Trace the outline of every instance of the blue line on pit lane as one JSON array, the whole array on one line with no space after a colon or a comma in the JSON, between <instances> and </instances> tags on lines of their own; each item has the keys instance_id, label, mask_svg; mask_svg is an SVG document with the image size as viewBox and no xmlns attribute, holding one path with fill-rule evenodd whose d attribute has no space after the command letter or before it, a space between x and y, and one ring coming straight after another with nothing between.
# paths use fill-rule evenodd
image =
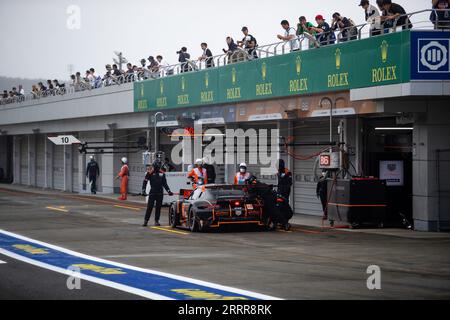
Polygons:
<instances>
[{"instance_id":1,"label":"blue line on pit lane","mask_svg":"<svg viewBox=\"0 0 450 320\"><path fill-rule=\"evenodd\" d=\"M18 238L9 233L0 230L0 247L5 254L10 253L49 266L59 268L66 270L75 266L80 269L82 275L88 276L151 293L170 299L185 300L244 300L271 299L272 297L263 295L256 293L245 291L249 295L239 293L240 289L226 287L233 291L224 290L201 284L194 283L199 280L188 279L188 281L171 278L171 275L165 276L153 273L152 270L145 270L139 271L124 267L124 265L92 257L92 261L88 256L78 257L77 253L71 254L55 249L49 247L38 241L38 242L23 240L28 239L21 236ZM220 285L210 284L219 287ZM60 248L65 251L67 249Z\"/></svg>"}]
</instances>

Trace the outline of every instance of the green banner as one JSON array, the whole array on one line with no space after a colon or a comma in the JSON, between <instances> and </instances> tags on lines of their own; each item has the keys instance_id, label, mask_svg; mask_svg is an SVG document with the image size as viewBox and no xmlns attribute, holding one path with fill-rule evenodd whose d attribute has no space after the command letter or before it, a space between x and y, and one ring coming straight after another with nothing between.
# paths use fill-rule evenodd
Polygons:
<instances>
[{"instance_id":1,"label":"green banner","mask_svg":"<svg viewBox=\"0 0 450 320\"><path fill-rule=\"evenodd\" d=\"M220 104L285 97L299 95L393 84L409 82L410 78L410 31L405 31L386 35L298 52L251 61L233 64L218 68L182 74L160 79L134 83L134 108L136 112L172 108Z\"/></svg>"}]
</instances>

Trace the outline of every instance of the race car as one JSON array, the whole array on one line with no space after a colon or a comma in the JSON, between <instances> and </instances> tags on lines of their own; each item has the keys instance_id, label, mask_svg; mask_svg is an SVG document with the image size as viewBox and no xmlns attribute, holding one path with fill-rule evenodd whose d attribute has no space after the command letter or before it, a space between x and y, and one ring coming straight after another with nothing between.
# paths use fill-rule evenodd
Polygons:
<instances>
[{"instance_id":1,"label":"race car","mask_svg":"<svg viewBox=\"0 0 450 320\"><path fill-rule=\"evenodd\" d=\"M259 199L250 199L245 190L245 186L233 185L204 185L192 190L180 190L180 200L172 203L169 209L169 223L172 228L182 227L187 228L192 232L203 231L209 228L218 228L223 225L238 224L245 224L261 226L266 226L264 215L263 204Z\"/></svg>"}]
</instances>

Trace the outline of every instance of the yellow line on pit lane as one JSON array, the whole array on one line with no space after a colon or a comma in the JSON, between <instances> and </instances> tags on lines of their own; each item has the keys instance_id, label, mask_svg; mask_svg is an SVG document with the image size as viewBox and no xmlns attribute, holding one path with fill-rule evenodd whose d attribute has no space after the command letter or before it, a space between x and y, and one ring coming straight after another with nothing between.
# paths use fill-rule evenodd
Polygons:
<instances>
[{"instance_id":1,"label":"yellow line on pit lane","mask_svg":"<svg viewBox=\"0 0 450 320\"><path fill-rule=\"evenodd\" d=\"M69 211L65 209L53 207L48 206L50 207L46 207L46 209L52 210L54 211L58 211L68 213Z\"/></svg>"},{"instance_id":2,"label":"yellow line on pit lane","mask_svg":"<svg viewBox=\"0 0 450 320\"><path fill-rule=\"evenodd\" d=\"M191 233L183 232L174 230L173 231L171 227L150 227L150 229L152 229L156 230L169 232L182 235L188 235ZM168 229L169 228L171 229Z\"/></svg>"},{"instance_id":3,"label":"yellow line on pit lane","mask_svg":"<svg viewBox=\"0 0 450 320\"><path fill-rule=\"evenodd\" d=\"M133 207L118 205L114 205L114 207L128 209L136 211L139 211L143 210L141 208Z\"/></svg>"}]
</instances>

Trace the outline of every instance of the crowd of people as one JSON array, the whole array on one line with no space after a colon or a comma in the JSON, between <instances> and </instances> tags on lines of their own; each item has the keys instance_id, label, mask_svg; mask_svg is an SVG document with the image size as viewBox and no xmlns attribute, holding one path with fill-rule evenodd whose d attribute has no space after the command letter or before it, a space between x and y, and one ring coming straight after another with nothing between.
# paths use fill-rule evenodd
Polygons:
<instances>
[{"instance_id":1,"label":"crowd of people","mask_svg":"<svg viewBox=\"0 0 450 320\"><path fill-rule=\"evenodd\" d=\"M35 98L44 97L52 95L65 94L65 84L60 82L56 79L54 80L47 80L46 84L45 86L43 82L33 85L30 94ZM26 93L22 85L18 85L17 87L13 87L10 91L6 90L3 90L0 101L1 104L5 104L24 101Z\"/></svg>"},{"instance_id":2,"label":"crowd of people","mask_svg":"<svg viewBox=\"0 0 450 320\"><path fill-rule=\"evenodd\" d=\"M359 31L355 22L350 18L335 12L331 17L329 24L321 13L315 16L315 24L311 22L304 16L300 16L295 29L287 20L280 21L284 33L277 35L278 39L284 41L292 52L300 50L303 39L307 39L311 48L329 45L357 39ZM125 70L116 64L105 66L104 76L100 76L93 67L88 70L83 75L79 72L70 76L69 86L75 91L79 91L117 84L158 78L174 74L176 67L165 61L162 55L150 56L146 59L141 59L139 65L127 64ZM410 20L402 6L389 0L376 0L376 6L371 4L369 0L361 0L359 6L363 9L365 21L370 25L370 36L374 36L389 32L393 27L412 28ZM232 63L255 59L259 58L257 40L250 32L248 26L241 29L244 37L236 42L231 36L226 37L227 48L223 49L227 63ZM430 21L441 28L450 27L450 0L431 0L433 11L430 16ZM61 83L56 80L48 80L45 85L41 82L33 86L31 91L32 97L37 98L44 96L62 94L66 92L65 84ZM192 59L186 47L182 47L177 53L180 73L196 70L198 66ZM0 100L1 104L23 101L25 93L21 85L9 91L4 90ZM215 67L214 55L205 42L200 45L202 53L198 58L198 62L203 62L206 68Z\"/></svg>"}]
</instances>

